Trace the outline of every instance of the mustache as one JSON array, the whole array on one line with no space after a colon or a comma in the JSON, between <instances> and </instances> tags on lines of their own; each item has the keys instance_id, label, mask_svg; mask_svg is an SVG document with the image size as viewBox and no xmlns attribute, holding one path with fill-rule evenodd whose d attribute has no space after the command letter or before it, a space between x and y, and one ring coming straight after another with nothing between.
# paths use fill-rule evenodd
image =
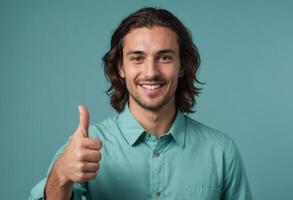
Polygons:
<instances>
[{"instance_id":1,"label":"mustache","mask_svg":"<svg viewBox=\"0 0 293 200\"><path fill-rule=\"evenodd\" d=\"M166 82L167 81L160 76L155 76L153 77L143 77L145 78L135 80L135 84L150 83L152 83L165 84Z\"/></svg>"}]
</instances>

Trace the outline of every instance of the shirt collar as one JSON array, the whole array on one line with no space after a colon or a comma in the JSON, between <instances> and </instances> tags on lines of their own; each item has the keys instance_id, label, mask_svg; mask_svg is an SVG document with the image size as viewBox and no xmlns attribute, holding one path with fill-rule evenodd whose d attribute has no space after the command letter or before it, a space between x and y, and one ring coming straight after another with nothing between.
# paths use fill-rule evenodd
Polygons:
<instances>
[{"instance_id":1,"label":"shirt collar","mask_svg":"<svg viewBox=\"0 0 293 200\"><path fill-rule=\"evenodd\" d=\"M185 115L181 112L178 109L177 112L176 117L175 119L169 131L169 132L173 137L176 143L182 148L184 148L185 144L186 132L186 128Z\"/></svg>"},{"instance_id":2,"label":"shirt collar","mask_svg":"<svg viewBox=\"0 0 293 200\"><path fill-rule=\"evenodd\" d=\"M145 130L134 117L129 109L128 105L127 103L124 109L118 116L118 124L121 129L123 135L127 141L130 145L134 145L134 144L145 131Z\"/></svg>"},{"instance_id":3,"label":"shirt collar","mask_svg":"<svg viewBox=\"0 0 293 200\"><path fill-rule=\"evenodd\" d=\"M143 133L147 132L139 123L135 118L131 112L127 103L124 109L118 116L118 123L123 135L127 141L131 146L134 145ZM185 128L185 117L183 113L178 110L176 116L176 117L170 129L167 133L171 135L174 139L177 144L184 149L186 133Z\"/></svg>"}]
</instances>

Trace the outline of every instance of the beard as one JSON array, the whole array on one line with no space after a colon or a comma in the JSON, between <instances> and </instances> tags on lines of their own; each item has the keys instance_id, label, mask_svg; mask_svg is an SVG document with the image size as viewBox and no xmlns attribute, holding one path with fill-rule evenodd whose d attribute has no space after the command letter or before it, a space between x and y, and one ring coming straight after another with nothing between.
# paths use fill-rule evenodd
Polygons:
<instances>
[{"instance_id":1,"label":"beard","mask_svg":"<svg viewBox=\"0 0 293 200\"><path fill-rule=\"evenodd\" d=\"M170 102L172 98L173 97L175 96L175 92L170 95L166 96L163 97L160 101L155 104L149 104L146 102L138 95L135 96L135 95L129 92L129 94L134 101L143 108L147 110L155 111L159 111L159 110Z\"/></svg>"}]
</instances>

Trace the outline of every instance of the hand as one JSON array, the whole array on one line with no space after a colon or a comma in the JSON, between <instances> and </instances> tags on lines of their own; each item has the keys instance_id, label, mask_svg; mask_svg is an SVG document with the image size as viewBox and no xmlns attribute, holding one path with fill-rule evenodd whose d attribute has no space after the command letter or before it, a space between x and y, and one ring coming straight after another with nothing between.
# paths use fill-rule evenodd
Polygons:
<instances>
[{"instance_id":1,"label":"hand","mask_svg":"<svg viewBox=\"0 0 293 200\"><path fill-rule=\"evenodd\" d=\"M54 166L54 170L60 181L62 185L66 185L76 183L80 183L95 179L97 172L99 168L99 162L101 159L101 154L99 150L101 149L102 145L101 141L98 139L93 139L88 137L89 117L89 112L85 106L79 106L79 110L80 116L79 125L72 137L67 147L64 152L56 162Z\"/></svg>"}]
</instances>

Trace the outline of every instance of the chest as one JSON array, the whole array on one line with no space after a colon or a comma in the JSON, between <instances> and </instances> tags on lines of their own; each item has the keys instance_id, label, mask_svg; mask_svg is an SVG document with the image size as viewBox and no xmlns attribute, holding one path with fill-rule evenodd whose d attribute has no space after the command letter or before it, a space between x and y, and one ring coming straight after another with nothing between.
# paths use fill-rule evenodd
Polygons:
<instances>
[{"instance_id":1,"label":"chest","mask_svg":"<svg viewBox=\"0 0 293 200\"><path fill-rule=\"evenodd\" d=\"M177 199L212 200L220 199L223 173L221 154L216 154L207 150L204 151L185 148L186 149L177 148L171 145L159 150L153 150L144 145L139 146L135 148L126 149L122 149L115 151L105 151L101 153L103 157L100 164L100 168L98 172L97 178L89 183L89 194L92 199L164 199L173 200Z\"/></svg>"}]
</instances>

